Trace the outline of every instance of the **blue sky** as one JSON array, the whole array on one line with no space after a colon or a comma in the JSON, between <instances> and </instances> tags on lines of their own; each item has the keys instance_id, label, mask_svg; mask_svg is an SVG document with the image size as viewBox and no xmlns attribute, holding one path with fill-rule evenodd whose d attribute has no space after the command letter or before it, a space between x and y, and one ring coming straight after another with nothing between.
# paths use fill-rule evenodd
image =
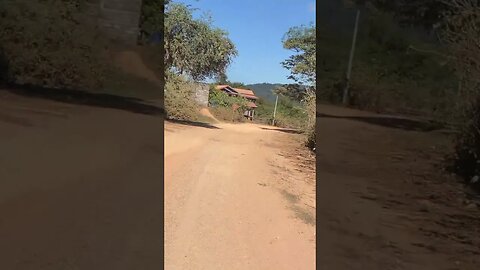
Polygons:
<instances>
[{"instance_id":1,"label":"blue sky","mask_svg":"<svg viewBox=\"0 0 480 270\"><path fill-rule=\"evenodd\" d=\"M256 83L292 83L287 78L289 71L283 68L280 62L289 57L293 52L283 49L281 41L283 36L290 27L315 22L315 0L194 0L173 0L177 2L188 4L200 10L194 12L195 17L201 16L203 12L207 12L212 16L214 26L225 30L229 33L229 37L235 44L239 53L227 71L229 81L242 82L247 84Z\"/></svg>"}]
</instances>

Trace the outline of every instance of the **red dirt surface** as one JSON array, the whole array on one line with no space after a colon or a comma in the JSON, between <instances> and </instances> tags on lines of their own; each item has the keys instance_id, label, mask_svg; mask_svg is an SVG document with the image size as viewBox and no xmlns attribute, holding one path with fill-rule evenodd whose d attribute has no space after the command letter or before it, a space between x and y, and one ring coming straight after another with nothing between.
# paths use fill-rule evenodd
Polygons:
<instances>
[{"instance_id":1,"label":"red dirt surface","mask_svg":"<svg viewBox=\"0 0 480 270\"><path fill-rule=\"evenodd\" d=\"M120 110L69 104L14 95L0 90L0 269L47 269L51 270L78 269L104 270L157 269L163 264L162 251L162 213L161 202L163 153L162 146L163 129L160 116L141 114Z\"/></svg>"},{"instance_id":2,"label":"red dirt surface","mask_svg":"<svg viewBox=\"0 0 480 270\"><path fill-rule=\"evenodd\" d=\"M311 270L315 269L315 188L314 161L313 156L300 144L301 136L287 133L282 130L251 124L218 124L202 127L187 127L166 122L165 149L165 269L274 269L283 270L300 269Z\"/></svg>"},{"instance_id":3,"label":"red dirt surface","mask_svg":"<svg viewBox=\"0 0 480 270\"><path fill-rule=\"evenodd\" d=\"M317 177L318 197L317 228L319 239L317 246L319 254L317 263L324 269L371 269L430 269L434 270L477 269L480 264L480 213L476 201L468 197L464 185L456 178L443 170L443 157L450 149L449 137L437 131L416 131L422 129L410 122L364 112L328 106L320 106L319 113L329 116L318 118L317 131Z\"/></svg>"}]
</instances>

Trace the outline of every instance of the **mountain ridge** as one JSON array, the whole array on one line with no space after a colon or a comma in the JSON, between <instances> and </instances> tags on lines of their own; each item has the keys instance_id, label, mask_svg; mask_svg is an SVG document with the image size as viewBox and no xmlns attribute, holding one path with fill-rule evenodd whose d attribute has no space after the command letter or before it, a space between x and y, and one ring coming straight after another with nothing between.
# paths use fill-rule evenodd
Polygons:
<instances>
[{"instance_id":1,"label":"mountain ridge","mask_svg":"<svg viewBox=\"0 0 480 270\"><path fill-rule=\"evenodd\" d=\"M285 84L275 83L256 83L254 84L250 84L246 85L246 87L254 91L256 95L257 96L269 102L275 102L276 95L272 92L275 87L284 85Z\"/></svg>"}]
</instances>

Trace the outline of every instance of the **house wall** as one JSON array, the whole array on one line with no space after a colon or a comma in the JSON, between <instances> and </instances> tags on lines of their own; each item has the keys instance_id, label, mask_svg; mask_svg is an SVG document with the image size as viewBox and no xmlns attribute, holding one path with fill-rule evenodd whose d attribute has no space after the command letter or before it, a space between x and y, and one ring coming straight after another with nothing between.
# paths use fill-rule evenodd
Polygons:
<instances>
[{"instance_id":1,"label":"house wall","mask_svg":"<svg viewBox=\"0 0 480 270\"><path fill-rule=\"evenodd\" d=\"M112 39L129 45L134 45L137 43L139 32L139 24L142 4L142 0L86 0L86 12L88 23L93 23Z\"/></svg>"}]
</instances>

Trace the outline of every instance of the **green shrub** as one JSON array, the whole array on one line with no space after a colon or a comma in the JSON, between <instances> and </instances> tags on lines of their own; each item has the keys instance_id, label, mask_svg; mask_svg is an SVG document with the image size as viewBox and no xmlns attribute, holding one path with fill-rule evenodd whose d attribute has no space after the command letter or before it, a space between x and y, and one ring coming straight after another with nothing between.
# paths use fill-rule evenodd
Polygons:
<instances>
[{"instance_id":1,"label":"green shrub","mask_svg":"<svg viewBox=\"0 0 480 270\"><path fill-rule=\"evenodd\" d=\"M193 87L188 81L172 73L168 73L166 77L166 81L164 91L165 95L164 99L164 103L166 114L168 119L183 120L187 120L194 121L198 119L198 114L199 108L194 99Z\"/></svg>"},{"instance_id":2,"label":"green shrub","mask_svg":"<svg viewBox=\"0 0 480 270\"><path fill-rule=\"evenodd\" d=\"M234 111L232 107L228 107L219 106L215 107L211 107L210 110L213 115L218 119L222 121L238 123L245 122L245 118L243 115L243 111L239 108L235 109Z\"/></svg>"},{"instance_id":3,"label":"green shrub","mask_svg":"<svg viewBox=\"0 0 480 270\"><path fill-rule=\"evenodd\" d=\"M220 106L221 107L231 107L234 105L238 106L242 109L246 109L247 107L247 100L241 97L230 96L224 92L214 89L212 85L210 88L209 95L209 104L214 107Z\"/></svg>"},{"instance_id":4,"label":"green shrub","mask_svg":"<svg viewBox=\"0 0 480 270\"><path fill-rule=\"evenodd\" d=\"M210 89L209 96L209 105L211 109L212 114L217 118L224 121L239 122L244 122L246 118L242 115L247 108L247 100L241 97L230 96L224 92L214 89L213 84Z\"/></svg>"},{"instance_id":5,"label":"green shrub","mask_svg":"<svg viewBox=\"0 0 480 270\"><path fill-rule=\"evenodd\" d=\"M80 0L53 0L49 1L35 0L1 0L0 5L0 49L3 53L7 67L6 79L11 83L52 88L91 89L97 89L102 85L105 69L104 41L96 30L79 21L77 17L80 13Z\"/></svg>"},{"instance_id":6,"label":"green shrub","mask_svg":"<svg viewBox=\"0 0 480 270\"><path fill-rule=\"evenodd\" d=\"M475 104L477 105L471 107L467 112L464 118L465 120L464 124L456 138L455 147L455 151L453 159L453 170L476 188L480 190L480 112L480 100Z\"/></svg>"}]
</instances>

